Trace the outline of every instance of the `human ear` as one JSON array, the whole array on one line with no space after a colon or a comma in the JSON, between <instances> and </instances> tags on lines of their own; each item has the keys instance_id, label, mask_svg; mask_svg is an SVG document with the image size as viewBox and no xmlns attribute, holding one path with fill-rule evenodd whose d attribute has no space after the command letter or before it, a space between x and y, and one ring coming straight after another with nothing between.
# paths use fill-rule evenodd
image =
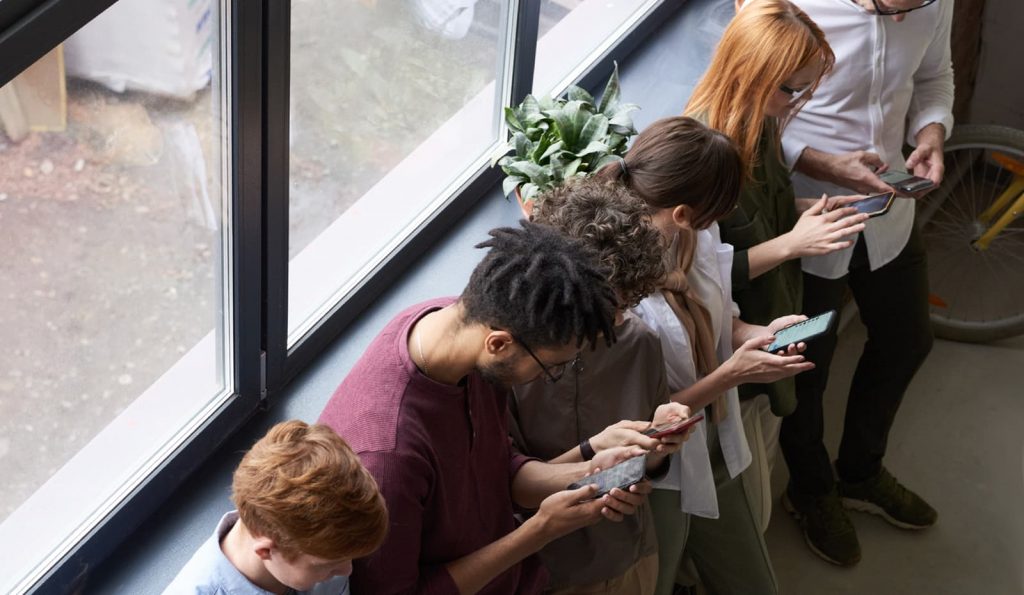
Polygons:
<instances>
[{"instance_id":1,"label":"human ear","mask_svg":"<svg viewBox=\"0 0 1024 595\"><path fill-rule=\"evenodd\" d=\"M502 330L492 330L486 337L484 347L486 352L490 355L496 355L508 350L514 342L512 335L508 331Z\"/></svg>"},{"instance_id":2,"label":"human ear","mask_svg":"<svg viewBox=\"0 0 1024 595\"><path fill-rule=\"evenodd\" d=\"M276 546L272 538L262 536L255 536L252 545L254 553L261 559L265 561L270 560L272 553Z\"/></svg>"},{"instance_id":3,"label":"human ear","mask_svg":"<svg viewBox=\"0 0 1024 595\"><path fill-rule=\"evenodd\" d=\"M672 209L672 219L676 226L683 229L693 230L691 223L693 216L693 209L687 205L678 205Z\"/></svg>"}]
</instances>

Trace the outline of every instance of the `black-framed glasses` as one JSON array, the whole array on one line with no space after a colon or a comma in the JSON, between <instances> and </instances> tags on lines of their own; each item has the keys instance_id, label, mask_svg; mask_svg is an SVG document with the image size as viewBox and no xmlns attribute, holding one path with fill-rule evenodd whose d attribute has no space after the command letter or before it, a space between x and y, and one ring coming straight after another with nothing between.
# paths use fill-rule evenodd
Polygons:
<instances>
[{"instance_id":1,"label":"black-framed glasses","mask_svg":"<svg viewBox=\"0 0 1024 595\"><path fill-rule=\"evenodd\" d=\"M549 366L542 362L525 341L515 336L512 338L522 345L523 349L527 352L542 369L546 377L545 381L552 384L559 381L563 376L568 365L573 364L579 359L579 353L571 360Z\"/></svg>"},{"instance_id":2,"label":"black-framed glasses","mask_svg":"<svg viewBox=\"0 0 1024 595\"><path fill-rule=\"evenodd\" d=\"M790 101L795 102L802 99L810 93L811 87L810 85L798 89L790 87L784 84L780 84L778 87L780 91L790 96Z\"/></svg>"},{"instance_id":3,"label":"black-framed glasses","mask_svg":"<svg viewBox=\"0 0 1024 595\"><path fill-rule=\"evenodd\" d=\"M884 8L880 6L877 0L871 0L875 8L875 14L887 16L892 15L903 14L918 10L934 3L937 0L922 0L920 5L906 9L902 9Z\"/></svg>"}]
</instances>

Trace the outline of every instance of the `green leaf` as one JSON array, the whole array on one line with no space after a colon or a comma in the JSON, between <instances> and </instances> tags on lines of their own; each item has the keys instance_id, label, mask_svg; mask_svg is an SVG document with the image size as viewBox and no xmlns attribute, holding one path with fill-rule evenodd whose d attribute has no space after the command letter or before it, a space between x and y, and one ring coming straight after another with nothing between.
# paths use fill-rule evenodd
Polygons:
<instances>
[{"instance_id":1,"label":"green leaf","mask_svg":"<svg viewBox=\"0 0 1024 595\"><path fill-rule=\"evenodd\" d=\"M505 178L502 186L504 195L507 197L514 192L515 188L527 181L526 179L519 176L510 175Z\"/></svg>"},{"instance_id":2,"label":"green leaf","mask_svg":"<svg viewBox=\"0 0 1024 595\"><path fill-rule=\"evenodd\" d=\"M545 160L549 160L554 155L564 150L564 144L561 140L556 142L552 143L536 161L539 163L545 162Z\"/></svg>"},{"instance_id":3,"label":"green leaf","mask_svg":"<svg viewBox=\"0 0 1024 595\"><path fill-rule=\"evenodd\" d=\"M537 184L531 183L526 183L520 189L522 197L524 202L532 200L540 193L541 188Z\"/></svg>"},{"instance_id":4,"label":"green leaf","mask_svg":"<svg viewBox=\"0 0 1024 595\"><path fill-rule=\"evenodd\" d=\"M516 111L509 107L505 107L504 112L505 120L511 130L515 131L524 132L526 131L526 127L522 123L518 117Z\"/></svg>"},{"instance_id":5,"label":"green leaf","mask_svg":"<svg viewBox=\"0 0 1024 595\"><path fill-rule=\"evenodd\" d=\"M594 141L603 141L607 136L609 124L609 119L602 114L594 114L589 117L584 126L581 132L580 139L580 144L585 143L590 143Z\"/></svg>"},{"instance_id":6,"label":"green leaf","mask_svg":"<svg viewBox=\"0 0 1024 595\"><path fill-rule=\"evenodd\" d=\"M616 163L621 162L622 158L618 156L609 154L602 157L592 166L592 171L597 171L605 166L610 163Z\"/></svg>"},{"instance_id":7,"label":"green leaf","mask_svg":"<svg viewBox=\"0 0 1024 595\"><path fill-rule=\"evenodd\" d=\"M545 167L528 161L518 161L507 166L507 171L511 174L523 176L534 182L540 183L549 180L551 176L550 168Z\"/></svg>"},{"instance_id":8,"label":"green leaf","mask_svg":"<svg viewBox=\"0 0 1024 595\"><path fill-rule=\"evenodd\" d=\"M585 90L573 84L568 90L567 96L570 100L583 102L592 106L594 105L595 101L592 95Z\"/></svg>"},{"instance_id":9,"label":"green leaf","mask_svg":"<svg viewBox=\"0 0 1024 595\"><path fill-rule=\"evenodd\" d=\"M598 112L608 115L611 119L610 113L618 106L620 91L617 62L613 62L613 72L606 85L601 97L598 107Z\"/></svg>"},{"instance_id":10,"label":"green leaf","mask_svg":"<svg viewBox=\"0 0 1024 595\"><path fill-rule=\"evenodd\" d=\"M516 132L513 138L514 146L516 155L522 158L528 158L532 152L533 144L524 132Z\"/></svg>"},{"instance_id":11,"label":"green leaf","mask_svg":"<svg viewBox=\"0 0 1024 595\"><path fill-rule=\"evenodd\" d=\"M525 117L532 116L536 114L540 114L541 110L538 100L532 95L527 95L519 107L520 113Z\"/></svg>"},{"instance_id":12,"label":"green leaf","mask_svg":"<svg viewBox=\"0 0 1024 595\"><path fill-rule=\"evenodd\" d=\"M590 115L587 111L583 110L583 104L579 101L568 101L561 110L552 112L552 118L556 129L568 150L573 150L580 144L580 135Z\"/></svg>"},{"instance_id":13,"label":"green leaf","mask_svg":"<svg viewBox=\"0 0 1024 595\"><path fill-rule=\"evenodd\" d=\"M598 154L608 153L608 147L603 141L591 141L583 150L577 153L577 157L583 157L597 153Z\"/></svg>"},{"instance_id":14,"label":"green leaf","mask_svg":"<svg viewBox=\"0 0 1024 595\"><path fill-rule=\"evenodd\" d=\"M563 180L567 179L575 175L579 169L582 163L582 159L577 158L567 164L563 170Z\"/></svg>"}]
</instances>

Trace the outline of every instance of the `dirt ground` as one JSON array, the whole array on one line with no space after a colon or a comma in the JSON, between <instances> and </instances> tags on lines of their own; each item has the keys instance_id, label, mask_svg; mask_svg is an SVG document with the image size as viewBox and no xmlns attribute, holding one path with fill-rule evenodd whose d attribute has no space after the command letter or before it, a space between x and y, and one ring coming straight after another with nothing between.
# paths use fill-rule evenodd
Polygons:
<instances>
[{"instance_id":1,"label":"dirt ground","mask_svg":"<svg viewBox=\"0 0 1024 595\"><path fill-rule=\"evenodd\" d=\"M4 239L0 270L0 332L5 347L0 367L0 476L5 478L0 497L0 523L143 391L221 321L220 268L221 153L218 100L209 87L189 101L170 100L139 92L117 93L89 81L68 80L68 126L64 132L33 133L17 144L0 134L0 232ZM493 79L499 64L499 0L479 0L461 38L447 35L422 15L424 6L460 15L446 2L430 5L392 0L336 3L319 0L296 0L292 5L290 255L294 256L467 100ZM543 3L542 32L566 13L565 4Z\"/></svg>"}]
</instances>

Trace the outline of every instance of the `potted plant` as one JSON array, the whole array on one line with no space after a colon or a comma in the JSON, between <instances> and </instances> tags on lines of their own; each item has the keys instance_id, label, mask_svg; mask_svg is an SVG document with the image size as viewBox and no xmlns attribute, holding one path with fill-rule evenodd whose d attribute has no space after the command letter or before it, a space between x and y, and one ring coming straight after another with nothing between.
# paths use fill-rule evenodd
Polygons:
<instances>
[{"instance_id":1,"label":"potted plant","mask_svg":"<svg viewBox=\"0 0 1024 595\"><path fill-rule=\"evenodd\" d=\"M545 96L539 100L530 94L515 108L505 108L505 118L511 137L494 161L507 175L503 183L505 197L515 193L525 215L529 217L533 203L539 194L576 176L584 176L620 159L630 137L636 134L631 114L638 106L628 103L620 103L620 88L616 63L599 101L577 86L570 87L565 96L555 99Z\"/></svg>"}]
</instances>

